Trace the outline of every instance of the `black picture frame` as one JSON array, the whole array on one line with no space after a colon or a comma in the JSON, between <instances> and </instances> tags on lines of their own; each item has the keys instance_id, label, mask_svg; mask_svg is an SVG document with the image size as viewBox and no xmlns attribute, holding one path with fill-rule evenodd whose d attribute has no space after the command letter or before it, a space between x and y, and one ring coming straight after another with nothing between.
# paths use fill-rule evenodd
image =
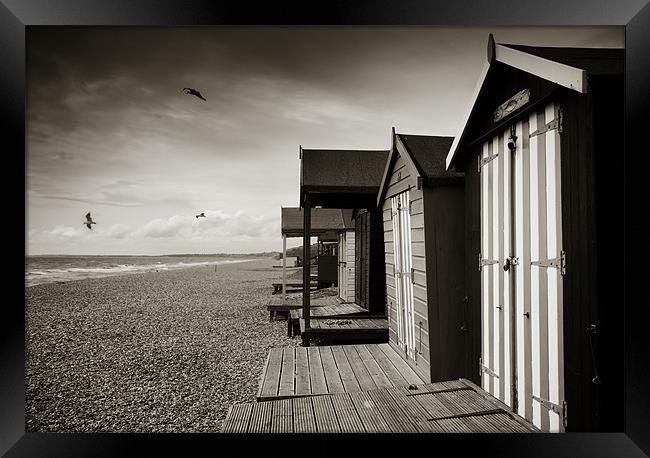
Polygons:
<instances>
[{"instance_id":1,"label":"black picture frame","mask_svg":"<svg viewBox=\"0 0 650 458\"><path fill-rule=\"evenodd\" d=\"M331 0L326 2L308 3L187 0L112 0L3 0L0 4L0 91L4 158L11 161L6 170L3 185L7 202L19 202L16 189L22 185L26 195L25 165L25 31L31 25L270 25L501 26L590 26L613 25L626 27L626 121L625 158L611 158L625 161L625 220L611 224L625 224L626 238L621 244L621 268L625 270L624 308L626 328L625 377L626 381L625 430L619 433L578 433L527 435L473 435L395 436L372 439L367 436L314 437L310 436L238 437L216 434L76 434L25 433L24 374L25 345L24 276L15 266L23 261L25 252L18 240L26 238L27 220L21 234L14 235L5 242L6 262L11 268L6 269L1 340L0 405L0 452L9 456L107 456L153 454L181 450L187 456L199 447L212 454L226 453L226 446L262 447L269 453L274 446L279 453L308 453L314 449L335 453L354 445L373 448L380 444L402 444L402 452L413 453L417 450L433 454L437 450L455 454L476 453L491 456L642 456L650 453L650 356L646 316L648 300L644 290L647 282L647 228L639 215L645 213L647 189L643 174L650 170L642 165L648 154L648 148L644 141L650 131L650 77L650 7L645 0L621 0L593 5L589 0L503 1L499 3L458 0L451 2L415 0L399 1L358 1ZM16 217L11 215L6 226L18 233ZM236 452L249 454L248 448L234 448Z\"/></svg>"}]
</instances>

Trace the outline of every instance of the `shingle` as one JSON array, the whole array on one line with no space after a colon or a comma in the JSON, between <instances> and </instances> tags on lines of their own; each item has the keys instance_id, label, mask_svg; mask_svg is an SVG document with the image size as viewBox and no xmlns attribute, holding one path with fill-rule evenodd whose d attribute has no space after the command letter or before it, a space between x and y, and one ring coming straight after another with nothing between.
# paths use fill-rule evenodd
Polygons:
<instances>
[{"instance_id":1,"label":"shingle","mask_svg":"<svg viewBox=\"0 0 650 458\"><path fill-rule=\"evenodd\" d=\"M464 174L446 170L445 160L455 137L401 134L397 134L408 151L415 164L428 179L464 177Z\"/></svg>"},{"instance_id":2,"label":"shingle","mask_svg":"<svg viewBox=\"0 0 650 458\"><path fill-rule=\"evenodd\" d=\"M331 191L333 187L345 191L352 191L356 188L364 189L371 188L379 188L389 152L382 150L328 150L302 149L302 186L312 188L324 187Z\"/></svg>"}]
</instances>

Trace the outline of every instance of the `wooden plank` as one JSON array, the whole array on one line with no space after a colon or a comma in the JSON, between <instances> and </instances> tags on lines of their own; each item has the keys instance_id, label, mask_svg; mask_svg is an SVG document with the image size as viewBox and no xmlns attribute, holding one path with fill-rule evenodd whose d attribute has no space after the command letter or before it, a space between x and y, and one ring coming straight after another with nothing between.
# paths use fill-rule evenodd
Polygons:
<instances>
[{"instance_id":1,"label":"wooden plank","mask_svg":"<svg viewBox=\"0 0 650 458\"><path fill-rule=\"evenodd\" d=\"M257 398L259 399L261 397L262 393L262 389L264 385L266 376L267 369L268 367L271 354L270 350L266 358L264 366L259 379L258 384Z\"/></svg>"},{"instance_id":2,"label":"wooden plank","mask_svg":"<svg viewBox=\"0 0 650 458\"><path fill-rule=\"evenodd\" d=\"M418 431L411 420L400 408L397 402L387 393L383 390L374 390L367 393L374 403L381 414L383 419L392 431L396 433L410 433Z\"/></svg>"},{"instance_id":3,"label":"wooden plank","mask_svg":"<svg viewBox=\"0 0 650 458\"><path fill-rule=\"evenodd\" d=\"M355 347L357 346L349 345L351 346L343 346L343 349L351 366L357 380L362 390L369 390L374 389L377 387L370 374L363 363Z\"/></svg>"},{"instance_id":4,"label":"wooden plank","mask_svg":"<svg viewBox=\"0 0 650 458\"><path fill-rule=\"evenodd\" d=\"M293 433L293 424L292 399L283 399L271 402L274 404L271 420L271 433Z\"/></svg>"},{"instance_id":5,"label":"wooden plank","mask_svg":"<svg viewBox=\"0 0 650 458\"><path fill-rule=\"evenodd\" d=\"M280 381L280 375L282 364L283 348L272 348L269 353L268 364L265 373L264 383L262 387L261 394L262 397L276 396L278 393L278 389Z\"/></svg>"},{"instance_id":6,"label":"wooden plank","mask_svg":"<svg viewBox=\"0 0 650 458\"><path fill-rule=\"evenodd\" d=\"M361 391L360 392L348 393L364 426L365 431L369 433L386 433L391 432L391 428L383 418L377 407L376 403L372 400L367 392Z\"/></svg>"},{"instance_id":7,"label":"wooden plank","mask_svg":"<svg viewBox=\"0 0 650 458\"><path fill-rule=\"evenodd\" d=\"M292 396L295 392L295 347L288 347L283 349L283 356L282 367L278 392L279 396Z\"/></svg>"},{"instance_id":8,"label":"wooden plank","mask_svg":"<svg viewBox=\"0 0 650 458\"><path fill-rule=\"evenodd\" d=\"M393 386L404 386L409 384L398 369L383 351L375 344L365 345L365 347L377 362L377 363L388 378Z\"/></svg>"},{"instance_id":9,"label":"wooden plank","mask_svg":"<svg viewBox=\"0 0 650 458\"><path fill-rule=\"evenodd\" d=\"M328 393L341 393L345 391L342 380L333 355L331 347L325 346L320 348L320 354L327 386Z\"/></svg>"},{"instance_id":10,"label":"wooden plank","mask_svg":"<svg viewBox=\"0 0 650 458\"><path fill-rule=\"evenodd\" d=\"M389 387L394 386L390 379L389 379L373 356L369 351L366 345L356 345L357 350L361 359L372 378L378 388Z\"/></svg>"},{"instance_id":11,"label":"wooden plank","mask_svg":"<svg viewBox=\"0 0 650 458\"><path fill-rule=\"evenodd\" d=\"M480 428L481 432L490 433L499 433L504 432L490 420L491 415L487 415L485 416L481 416L474 419L475 424Z\"/></svg>"},{"instance_id":12,"label":"wooden plank","mask_svg":"<svg viewBox=\"0 0 650 458\"><path fill-rule=\"evenodd\" d=\"M312 403L311 404L312 397L292 398L293 410L293 430L297 433L313 433L317 432Z\"/></svg>"},{"instance_id":13,"label":"wooden plank","mask_svg":"<svg viewBox=\"0 0 650 458\"><path fill-rule=\"evenodd\" d=\"M473 382L467 379L459 379L462 383L471 388L479 395L495 406L507 412L510 411L508 406L499 400L491 396ZM534 432L540 431L538 429L525 419L522 417L513 413L512 418L521 425L529 431Z\"/></svg>"},{"instance_id":14,"label":"wooden plank","mask_svg":"<svg viewBox=\"0 0 650 458\"><path fill-rule=\"evenodd\" d=\"M320 433L337 433L341 432L334 407L330 396L316 396L311 399L314 410L317 432Z\"/></svg>"},{"instance_id":15,"label":"wooden plank","mask_svg":"<svg viewBox=\"0 0 650 458\"><path fill-rule=\"evenodd\" d=\"M547 270L548 288L548 363L549 385L549 400L556 404L561 403L563 394L563 372L561 368L563 360L562 349L563 316L562 307L562 276L558 269L548 269ZM558 257L562 247L560 172L559 134L556 130L546 132L546 160L548 172L546 176L547 202L547 259ZM559 415L553 412L549 412L550 419L549 430L553 432L564 431ZM547 122L555 118L555 105L551 103L545 107L545 116Z\"/></svg>"},{"instance_id":16,"label":"wooden plank","mask_svg":"<svg viewBox=\"0 0 650 458\"><path fill-rule=\"evenodd\" d=\"M396 401L405 413L409 416L417 431L422 432L445 432L436 422L427 420L430 418L428 413L411 395L414 391L406 387L397 387L386 391L396 400Z\"/></svg>"},{"instance_id":17,"label":"wooden plank","mask_svg":"<svg viewBox=\"0 0 650 458\"><path fill-rule=\"evenodd\" d=\"M343 394L339 394L331 396L333 407L342 433L353 433L366 432L360 417L348 393Z\"/></svg>"},{"instance_id":18,"label":"wooden plank","mask_svg":"<svg viewBox=\"0 0 650 458\"><path fill-rule=\"evenodd\" d=\"M271 429L272 413L274 402L259 402L257 403L252 403L251 419L249 424L248 433L269 433Z\"/></svg>"},{"instance_id":19,"label":"wooden plank","mask_svg":"<svg viewBox=\"0 0 650 458\"><path fill-rule=\"evenodd\" d=\"M252 409L252 403L247 403L243 404L237 404L232 406L229 414L226 420L223 432L228 433L243 433L247 432L249 422Z\"/></svg>"},{"instance_id":20,"label":"wooden plank","mask_svg":"<svg viewBox=\"0 0 650 458\"><path fill-rule=\"evenodd\" d=\"M320 347L307 347L308 354L311 390L311 394L326 394L328 391L321 359L320 354Z\"/></svg>"},{"instance_id":21,"label":"wooden plank","mask_svg":"<svg viewBox=\"0 0 650 458\"><path fill-rule=\"evenodd\" d=\"M393 364L400 372L409 384L422 384L423 381L398 353L388 344L379 344L378 347L383 351Z\"/></svg>"},{"instance_id":22,"label":"wooden plank","mask_svg":"<svg viewBox=\"0 0 650 458\"><path fill-rule=\"evenodd\" d=\"M307 347L296 347L295 362L296 379L295 384L295 395L311 395L311 388Z\"/></svg>"},{"instance_id":23,"label":"wooden plank","mask_svg":"<svg viewBox=\"0 0 650 458\"><path fill-rule=\"evenodd\" d=\"M340 346L332 346L331 348L344 388L346 392L360 391L361 387L342 347Z\"/></svg>"}]
</instances>

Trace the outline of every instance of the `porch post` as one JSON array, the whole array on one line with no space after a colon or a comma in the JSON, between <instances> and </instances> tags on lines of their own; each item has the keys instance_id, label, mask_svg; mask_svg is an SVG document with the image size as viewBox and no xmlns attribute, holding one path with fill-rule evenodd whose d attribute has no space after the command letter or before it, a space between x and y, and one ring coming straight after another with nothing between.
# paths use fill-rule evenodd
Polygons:
<instances>
[{"instance_id":1,"label":"porch post","mask_svg":"<svg viewBox=\"0 0 650 458\"><path fill-rule=\"evenodd\" d=\"M305 193L303 230L303 308L303 317L305 324L305 330L310 329L310 263L310 244L311 222L311 197L309 193ZM303 346L309 346L309 340L303 332L302 336Z\"/></svg>"},{"instance_id":2,"label":"porch post","mask_svg":"<svg viewBox=\"0 0 650 458\"><path fill-rule=\"evenodd\" d=\"M282 297L283 305L286 301L286 234L283 234L283 276L282 293Z\"/></svg>"}]
</instances>

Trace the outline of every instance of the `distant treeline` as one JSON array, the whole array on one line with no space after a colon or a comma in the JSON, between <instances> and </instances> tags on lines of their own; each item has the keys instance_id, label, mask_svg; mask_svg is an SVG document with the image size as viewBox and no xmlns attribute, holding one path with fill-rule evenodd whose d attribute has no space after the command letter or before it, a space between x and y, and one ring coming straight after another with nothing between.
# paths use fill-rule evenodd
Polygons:
<instances>
[{"instance_id":1,"label":"distant treeline","mask_svg":"<svg viewBox=\"0 0 650 458\"><path fill-rule=\"evenodd\" d=\"M287 248L287 257L298 257L303 258L303 246L299 246L297 247ZM313 259L317 257L318 249L318 244L312 244L310 250L310 258ZM282 255L280 252L280 259Z\"/></svg>"},{"instance_id":2,"label":"distant treeline","mask_svg":"<svg viewBox=\"0 0 650 458\"><path fill-rule=\"evenodd\" d=\"M168 254L162 256L173 257L216 257L214 256L230 258L255 257L271 257L281 255L279 252L262 252L258 253L224 253L202 254Z\"/></svg>"}]
</instances>

